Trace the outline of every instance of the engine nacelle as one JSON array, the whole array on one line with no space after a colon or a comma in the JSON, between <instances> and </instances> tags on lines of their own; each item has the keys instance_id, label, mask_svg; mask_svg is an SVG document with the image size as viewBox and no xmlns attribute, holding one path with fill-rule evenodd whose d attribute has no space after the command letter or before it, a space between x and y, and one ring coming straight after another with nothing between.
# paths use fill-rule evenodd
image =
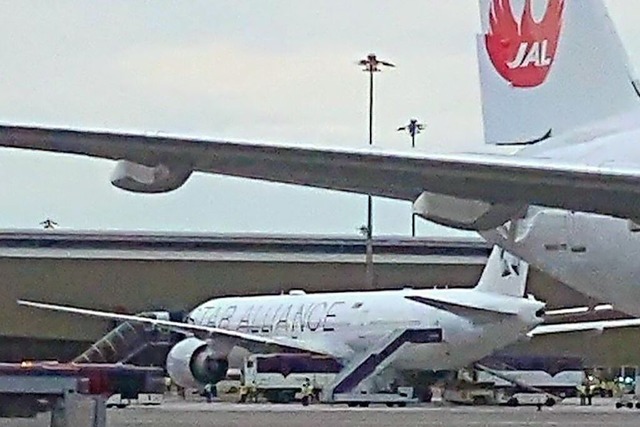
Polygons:
<instances>
[{"instance_id":1,"label":"engine nacelle","mask_svg":"<svg viewBox=\"0 0 640 427\"><path fill-rule=\"evenodd\" d=\"M413 212L421 217L439 224L460 229L478 231L489 230L501 226L524 210L527 206L494 204L479 200L464 199L436 193L424 192L416 200L413 205Z\"/></svg>"},{"instance_id":2,"label":"engine nacelle","mask_svg":"<svg viewBox=\"0 0 640 427\"><path fill-rule=\"evenodd\" d=\"M207 384L215 384L226 377L229 363L227 359L215 356L205 341L192 337L181 341L172 348L168 354L166 364L167 371L172 380L180 386L187 388L199 388Z\"/></svg>"},{"instance_id":3,"label":"engine nacelle","mask_svg":"<svg viewBox=\"0 0 640 427\"><path fill-rule=\"evenodd\" d=\"M119 160L111 178L111 183L118 188L129 191L139 193L159 193L172 191L182 186L190 176L192 172L191 166L186 165L174 164L170 165L162 163L152 167L139 164L124 160Z\"/></svg>"}]
</instances>

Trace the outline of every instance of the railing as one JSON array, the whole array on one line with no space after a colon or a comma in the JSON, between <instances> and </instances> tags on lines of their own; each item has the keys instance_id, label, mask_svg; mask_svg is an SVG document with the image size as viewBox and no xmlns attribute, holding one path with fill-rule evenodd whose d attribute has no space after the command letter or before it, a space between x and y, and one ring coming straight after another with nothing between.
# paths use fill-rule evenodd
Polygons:
<instances>
[{"instance_id":1,"label":"railing","mask_svg":"<svg viewBox=\"0 0 640 427\"><path fill-rule=\"evenodd\" d=\"M431 329L398 329L393 331L382 340L379 346L374 347L369 351L356 358L350 363L337 375L332 384L324 390L325 400L331 400L334 394L347 393L352 391L375 372L378 367L392 362L392 357L403 345L408 343L421 344L442 342L442 330L439 328Z\"/></svg>"},{"instance_id":2,"label":"railing","mask_svg":"<svg viewBox=\"0 0 640 427\"><path fill-rule=\"evenodd\" d=\"M72 361L76 363L126 363L150 346L160 343L165 343L169 341L168 335L154 327L137 323L127 322L123 322L116 327L99 340L93 344L84 352ZM169 313L152 312L138 314L141 316L150 317L165 316Z\"/></svg>"}]
</instances>

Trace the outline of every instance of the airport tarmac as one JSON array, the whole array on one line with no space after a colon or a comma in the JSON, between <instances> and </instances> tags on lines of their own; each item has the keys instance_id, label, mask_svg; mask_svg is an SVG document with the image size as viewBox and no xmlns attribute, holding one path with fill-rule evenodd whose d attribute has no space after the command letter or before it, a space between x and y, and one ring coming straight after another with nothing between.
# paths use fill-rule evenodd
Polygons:
<instances>
[{"instance_id":1,"label":"airport tarmac","mask_svg":"<svg viewBox=\"0 0 640 427\"><path fill-rule=\"evenodd\" d=\"M465 407L440 405L436 404L403 408L390 408L373 406L369 408L348 408L340 406L313 405L309 407L298 405L242 404L171 401L156 407L130 407L123 409L109 409L108 414L108 427L119 427L149 426L158 427L201 426L258 426L262 427L315 426L415 426L525 426L532 427L555 426L640 426L640 410L615 409L611 400L590 407L581 407L574 404L563 404L539 411L534 407L509 408L501 407ZM49 417L43 414L35 420L0 420L0 426L31 427L48 426Z\"/></svg>"}]
</instances>

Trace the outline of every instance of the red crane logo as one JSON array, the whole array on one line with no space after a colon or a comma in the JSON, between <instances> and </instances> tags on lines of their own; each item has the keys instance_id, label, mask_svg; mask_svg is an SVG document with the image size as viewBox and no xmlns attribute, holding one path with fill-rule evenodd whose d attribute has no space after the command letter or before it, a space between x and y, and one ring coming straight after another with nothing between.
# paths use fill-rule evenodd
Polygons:
<instances>
[{"instance_id":1,"label":"red crane logo","mask_svg":"<svg viewBox=\"0 0 640 427\"><path fill-rule=\"evenodd\" d=\"M524 10L519 23L513 13L511 0L492 0L489 19L489 31L485 36L485 41L488 53L492 63L500 75L515 87L526 88L531 88L539 86L546 80L555 58L560 37L565 0L548 0L546 11L542 20L538 23L534 20L531 0L525 0Z\"/></svg>"}]
</instances>

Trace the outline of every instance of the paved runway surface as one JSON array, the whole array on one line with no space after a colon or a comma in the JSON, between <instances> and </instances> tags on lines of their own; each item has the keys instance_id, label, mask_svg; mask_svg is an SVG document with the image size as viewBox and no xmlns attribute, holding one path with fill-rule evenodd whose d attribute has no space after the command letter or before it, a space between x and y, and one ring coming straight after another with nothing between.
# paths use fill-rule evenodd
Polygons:
<instances>
[{"instance_id":1,"label":"paved runway surface","mask_svg":"<svg viewBox=\"0 0 640 427\"><path fill-rule=\"evenodd\" d=\"M616 409L610 404L587 407L571 405L561 405L539 411L532 407L510 408L485 407L477 408L450 406L426 406L403 408L372 407L352 409L341 406L330 407L321 405L306 407L295 405L242 405L227 403L168 402L159 407L131 407L124 409L112 409L108 411L109 427L152 426L157 427L202 426L256 426L265 427L276 426L280 427L297 426L313 427L346 426L467 426L526 426L531 427L554 426L622 426L640 426L640 410ZM35 420L1 420L0 426L31 427L48 426L48 417L43 415Z\"/></svg>"}]
</instances>

